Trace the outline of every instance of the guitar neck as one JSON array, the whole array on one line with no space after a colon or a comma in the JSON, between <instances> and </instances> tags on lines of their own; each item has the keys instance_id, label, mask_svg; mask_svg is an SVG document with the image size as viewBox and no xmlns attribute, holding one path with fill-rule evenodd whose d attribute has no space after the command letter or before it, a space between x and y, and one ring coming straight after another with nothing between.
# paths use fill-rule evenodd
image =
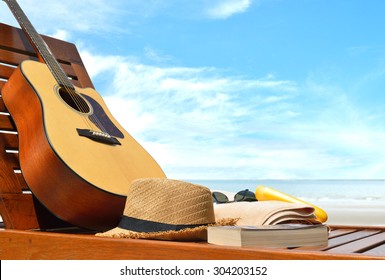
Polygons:
<instances>
[{"instance_id":1,"label":"guitar neck","mask_svg":"<svg viewBox=\"0 0 385 280\"><path fill-rule=\"evenodd\" d=\"M2 0L6 3L18 22L37 53L40 57L47 65L59 85L67 88L74 89L73 85L69 80L67 76L62 68L43 39L33 26L19 5L16 0Z\"/></svg>"}]
</instances>

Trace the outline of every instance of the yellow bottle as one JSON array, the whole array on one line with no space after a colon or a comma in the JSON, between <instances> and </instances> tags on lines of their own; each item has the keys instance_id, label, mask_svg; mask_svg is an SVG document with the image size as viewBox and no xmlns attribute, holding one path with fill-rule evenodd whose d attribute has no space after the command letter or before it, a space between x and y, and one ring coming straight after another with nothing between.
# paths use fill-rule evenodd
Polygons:
<instances>
[{"instance_id":1,"label":"yellow bottle","mask_svg":"<svg viewBox=\"0 0 385 280\"><path fill-rule=\"evenodd\" d=\"M328 217L325 211L322 209L314 205L284 193L269 187L262 186L258 186L256 189L256 193L255 194L258 201L275 200L296 203L305 204L311 206L315 209L314 213L316 216L318 221L322 222L322 223L326 221Z\"/></svg>"}]
</instances>

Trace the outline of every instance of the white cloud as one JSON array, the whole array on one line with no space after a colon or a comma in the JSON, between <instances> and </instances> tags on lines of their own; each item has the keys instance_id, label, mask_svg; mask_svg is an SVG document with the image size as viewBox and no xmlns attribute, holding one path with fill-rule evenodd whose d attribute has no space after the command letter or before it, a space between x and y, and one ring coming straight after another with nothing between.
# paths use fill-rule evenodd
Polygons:
<instances>
[{"instance_id":1,"label":"white cloud","mask_svg":"<svg viewBox=\"0 0 385 280\"><path fill-rule=\"evenodd\" d=\"M263 178L318 178L323 175L329 178L383 178L385 174L383 161L385 150L382 146L385 140L385 132L382 128L381 116L373 117L374 112L365 112L362 107L349 101L348 93L336 86L323 84L316 80L301 83L277 78L270 74L260 78L234 76L213 67L194 67L158 66L165 62L172 63L174 58L148 46L145 50L146 58L156 65L147 64L134 57L98 55L82 50L81 56L97 88L118 120L159 162L169 176L176 178L248 179ZM107 2L99 0L77 1L73 0L62 2L42 0L36 7L36 1L24 0L21 4L40 32L42 27L55 36L65 40L76 37L73 32L97 30L104 27L103 33L117 30L111 21L120 19L125 12L116 8L123 3L130 3L134 9L127 12L137 12L143 16L153 16L158 10L168 8L157 1L119 1ZM223 19L248 10L252 1L214 1L199 0L199 5L188 1L190 7L196 5L194 15L203 9L204 4L210 3L209 14L211 18ZM0 9L0 16L3 22L11 21L12 17L7 9ZM42 17L42 6L51 12ZM180 1L169 1L174 9ZM373 130L373 123L381 124ZM78 43L78 49L87 48Z\"/></svg>"},{"instance_id":2,"label":"white cloud","mask_svg":"<svg viewBox=\"0 0 385 280\"><path fill-rule=\"evenodd\" d=\"M385 150L381 145L385 140L385 130L372 130L370 124L366 122L365 113L352 103L341 89L331 86L308 82L302 85L286 80L279 80L269 75L260 79L249 79L224 73L219 69L207 67L196 68L180 67L163 67L144 64L133 57L99 56L83 51L81 55L94 82L109 76L110 80L101 91L108 106L123 127L149 151L161 165L169 177L184 179L239 179L268 178L282 179L319 178L323 176L330 178L379 178L383 172L381 159L385 157Z\"/></svg>"},{"instance_id":3,"label":"white cloud","mask_svg":"<svg viewBox=\"0 0 385 280\"><path fill-rule=\"evenodd\" d=\"M131 32L131 28L141 22L149 18L158 16L161 13L166 14L172 18L188 18L201 19L203 13L205 17L216 19L224 19L232 16L236 14L245 12L252 4L252 0L201 0L193 1L185 0L181 1L173 0L166 1L152 0L145 1L137 0L126 1L114 0L107 1L99 0L79 0L58 1L40 0L38 6L34 0L24 0L19 3L21 7L25 12L32 23L40 33L51 34L58 32L55 30L67 30L67 32L75 32L108 34L113 32L126 34ZM19 26L13 16L4 3L0 11L0 17L3 23ZM167 59L171 58L157 52L156 50L148 49L148 55L155 59Z\"/></svg>"},{"instance_id":4,"label":"white cloud","mask_svg":"<svg viewBox=\"0 0 385 280\"><path fill-rule=\"evenodd\" d=\"M174 59L172 56L168 55L165 54L160 51L150 47L146 47L144 51L145 51L145 57L149 59L151 61L157 63L161 63L173 61Z\"/></svg>"},{"instance_id":5,"label":"white cloud","mask_svg":"<svg viewBox=\"0 0 385 280\"><path fill-rule=\"evenodd\" d=\"M245 12L251 5L252 4L252 0L223 0L219 1L211 1L214 2L212 6L206 10L206 13L208 17L215 19L225 19L230 17L236 14Z\"/></svg>"},{"instance_id":6,"label":"white cloud","mask_svg":"<svg viewBox=\"0 0 385 280\"><path fill-rule=\"evenodd\" d=\"M99 0L84 0L80 1L76 0L60 1L39 0L38 6L34 0L19 1L19 4L37 30L41 33L54 33L56 29L69 31L96 32L100 31L107 32L116 31L117 27L113 24L114 20L123 16L125 11L119 8L122 6L122 1L114 0L107 1ZM18 25L14 19L10 11L4 7L0 8L0 18L2 18L2 22L13 25Z\"/></svg>"},{"instance_id":7,"label":"white cloud","mask_svg":"<svg viewBox=\"0 0 385 280\"><path fill-rule=\"evenodd\" d=\"M380 118L374 121L367 117L373 112L366 112L364 107L354 103L342 89L331 85L314 84L310 86L274 78L250 79L228 75L215 68L158 67L144 64L128 58L119 58L119 62L112 57L106 59L119 66L116 70L109 70L113 82L106 98L114 100L111 109L119 115L119 120L135 138L139 140L162 165L168 176L185 179L190 178L235 179L274 178L315 179L313 178L362 179L384 178L385 172L383 167L385 132ZM99 72L98 79L107 72ZM106 65L102 59L98 62Z\"/></svg>"},{"instance_id":8,"label":"white cloud","mask_svg":"<svg viewBox=\"0 0 385 280\"><path fill-rule=\"evenodd\" d=\"M229 169L238 169L238 174L241 168L252 169L261 166L264 162L259 164L248 156L242 138L245 117L258 121L258 114L264 114L262 109L259 113L255 108L269 104L280 104L279 91L285 94L285 101L290 100L290 95L296 90L296 85L289 81L272 80L273 77L252 80L239 77L221 74L220 69L210 68L164 67L145 65L132 58L112 56L96 56L82 50L81 55L94 81L106 76L111 77L111 81L103 90L104 98L108 106L121 125L151 153L165 169L168 176L184 178L197 176L203 178L213 178L221 174L222 178L236 176L225 171ZM250 148L251 153L258 155L259 146ZM245 128L254 131L253 127Z\"/></svg>"},{"instance_id":9,"label":"white cloud","mask_svg":"<svg viewBox=\"0 0 385 280\"><path fill-rule=\"evenodd\" d=\"M155 83L160 85L170 77L177 81L171 87L160 87L156 95L145 95L154 102L140 100L143 107L147 106L155 121L144 129L156 130L155 134L142 131L145 140L149 135L164 143L163 155L170 154L174 160L166 165L169 172L180 178L202 177L209 178L318 178L348 178L367 179L380 178L384 176L382 159L385 155L385 150L382 144L385 140L385 130L380 127L374 128L366 118L367 112L349 100L343 91L325 85L322 92L312 92L310 88L300 89L294 82L277 80L271 81L242 79L238 77L214 75L215 69L178 69L185 74L176 75L176 69L158 69L159 72L166 71L168 75L159 75ZM309 98L312 105L308 106Z\"/></svg>"},{"instance_id":10,"label":"white cloud","mask_svg":"<svg viewBox=\"0 0 385 280\"><path fill-rule=\"evenodd\" d=\"M62 30L58 29L55 33L50 35L49 34L47 35L64 41L70 41L71 37L71 35L66 30Z\"/></svg>"}]
</instances>

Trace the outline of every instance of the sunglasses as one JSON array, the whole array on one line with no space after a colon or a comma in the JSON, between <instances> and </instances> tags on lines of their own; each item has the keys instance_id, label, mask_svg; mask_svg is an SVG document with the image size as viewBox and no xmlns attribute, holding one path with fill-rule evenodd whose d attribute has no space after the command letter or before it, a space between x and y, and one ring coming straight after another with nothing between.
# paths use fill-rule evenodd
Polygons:
<instances>
[{"instance_id":1,"label":"sunglasses","mask_svg":"<svg viewBox=\"0 0 385 280\"><path fill-rule=\"evenodd\" d=\"M257 201L256 197L254 192L252 192L247 189L240 191L234 195L234 201L229 201L229 198L224 194L220 192L214 192L212 193L213 201L216 203L225 203L232 202L237 201L235 202L244 201Z\"/></svg>"}]
</instances>

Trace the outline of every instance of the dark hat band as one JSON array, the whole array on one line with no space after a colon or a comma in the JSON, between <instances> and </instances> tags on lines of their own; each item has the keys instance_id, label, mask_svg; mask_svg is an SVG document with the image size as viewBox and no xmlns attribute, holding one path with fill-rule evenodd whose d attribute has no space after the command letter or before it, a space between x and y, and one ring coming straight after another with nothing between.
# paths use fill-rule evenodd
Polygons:
<instances>
[{"instance_id":1,"label":"dark hat band","mask_svg":"<svg viewBox=\"0 0 385 280\"><path fill-rule=\"evenodd\" d=\"M209 224L197 224L191 225L193 224L185 225L176 225L156 222L145 220L135 218L126 216L122 215L124 216L121 216L120 222L118 226L120 228L137 232L158 232L174 230L174 231L178 231L183 229L199 227L200 226L206 226Z\"/></svg>"}]
</instances>

